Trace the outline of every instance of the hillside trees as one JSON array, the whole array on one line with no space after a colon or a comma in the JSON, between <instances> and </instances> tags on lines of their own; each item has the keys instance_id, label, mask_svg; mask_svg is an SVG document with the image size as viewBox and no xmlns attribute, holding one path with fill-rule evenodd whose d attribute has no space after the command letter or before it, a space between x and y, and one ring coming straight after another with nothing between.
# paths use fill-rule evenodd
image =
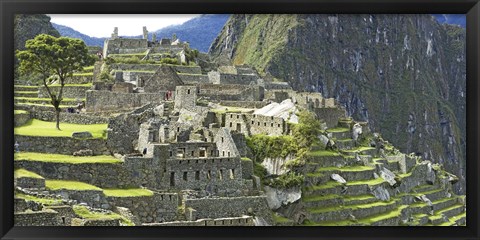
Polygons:
<instances>
[{"instance_id":1,"label":"hillside trees","mask_svg":"<svg viewBox=\"0 0 480 240\"><path fill-rule=\"evenodd\" d=\"M75 71L81 71L86 66L92 65L95 60L93 56L89 55L87 48L83 41L66 37L56 37L45 34L41 34L32 39L27 41L25 45L25 50L19 51L17 49L16 55L20 62L19 70L23 73L36 73L41 75L43 85L46 89L51 100L51 104L54 106L56 114L56 128L60 130L59 122L60 110L60 104L63 99L63 90L65 83L65 79L72 76ZM47 83L47 78L52 75L58 76L60 88L55 93L52 88Z\"/></svg>"}]
</instances>

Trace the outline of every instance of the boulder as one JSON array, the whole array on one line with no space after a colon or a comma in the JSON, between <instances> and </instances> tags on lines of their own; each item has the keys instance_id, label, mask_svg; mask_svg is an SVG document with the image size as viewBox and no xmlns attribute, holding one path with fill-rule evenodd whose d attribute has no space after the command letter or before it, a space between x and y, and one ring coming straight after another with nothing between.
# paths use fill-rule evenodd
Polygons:
<instances>
[{"instance_id":1,"label":"boulder","mask_svg":"<svg viewBox=\"0 0 480 240\"><path fill-rule=\"evenodd\" d=\"M93 156L93 151L90 149L83 149L78 151L77 151L73 153L73 156Z\"/></svg>"},{"instance_id":2,"label":"boulder","mask_svg":"<svg viewBox=\"0 0 480 240\"><path fill-rule=\"evenodd\" d=\"M380 172L380 176L387 181L390 185L390 186L394 186L397 183L395 179L395 174L386 168L382 168L382 170Z\"/></svg>"},{"instance_id":3,"label":"boulder","mask_svg":"<svg viewBox=\"0 0 480 240\"><path fill-rule=\"evenodd\" d=\"M390 200L390 195L388 191L382 186L380 186L372 190L371 191L371 192L375 197L376 198L383 201L387 201Z\"/></svg>"},{"instance_id":4,"label":"boulder","mask_svg":"<svg viewBox=\"0 0 480 240\"><path fill-rule=\"evenodd\" d=\"M291 203L293 203L297 201L301 198L301 192L300 188L279 189L266 186L264 188L267 198L267 203L270 209L275 210L279 208L283 205L287 205Z\"/></svg>"},{"instance_id":5,"label":"boulder","mask_svg":"<svg viewBox=\"0 0 480 240\"><path fill-rule=\"evenodd\" d=\"M358 137L363 133L362 128L362 127L359 123L355 123L352 130L352 139L355 141L357 141Z\"/></svg>"},{"instance_id":6,"label":"boulder","mask_svg":"<svg viewBox=\"0 0 480 240\"><path fill-rule=\"evenodd\" d=\"M344 178L337 174L332 174L331 177L331 179L342 184L346 184L347 183L345 179Z\"/></svg>"},{"instance_id":7,"label":"boulder","mask_svg":"<svg viewBox=\"0 0 480 240\"><path fill-rule=\"evenodd\" d=\"M93 137L91 133L87 131L82 131L84 132L73 132L72 135L73 138L91 138Z\"/></svg>"}]
</instances>

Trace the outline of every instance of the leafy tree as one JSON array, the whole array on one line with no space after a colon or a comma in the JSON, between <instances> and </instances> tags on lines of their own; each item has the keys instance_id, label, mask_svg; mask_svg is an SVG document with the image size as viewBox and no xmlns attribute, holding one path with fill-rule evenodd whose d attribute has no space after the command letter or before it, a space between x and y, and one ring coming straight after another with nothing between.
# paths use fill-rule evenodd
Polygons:
<instances>
[{"instance_id":1,"label":"leafy tree","mask_svg":"<svg viewBox=\"0 0 480 240\"><path fill-rule=\"evenodd\" d=\"M94 57L88 54L88 49L82 40L65 37L56 37L45 34L41 34L32 39L27 41L25 45L25 50L17 51L16 55L20 62L19 70L23 73L37 73L41 75L41 78L51 100L51 104L54 106L56 114L56 128L60 130L59 124L60 108L60 104L63 99L63 90L65 83L65 79L72 76L75 71L81 71L86 66L92 65L95 61ZM47 78L53 74L58 75L60 87L57 93L53 92L51 88L47 84Z\"/></svg>"},{"instance_id":2,"label":"leafy tree","mask_svg":"<svg viewBox=\"0 0 480 240\"><path fill-rule=\"evenodd\" d=\"M318 141L318 136L321 132L321 123L315 117L314 113L307 111L300 111L298 115L299 119L299 123L294 126L292 130L293 130L293 134L294 138L298 141L298 145L302 148L307 148L309 147Z\"/></svg>"}]
</instances>

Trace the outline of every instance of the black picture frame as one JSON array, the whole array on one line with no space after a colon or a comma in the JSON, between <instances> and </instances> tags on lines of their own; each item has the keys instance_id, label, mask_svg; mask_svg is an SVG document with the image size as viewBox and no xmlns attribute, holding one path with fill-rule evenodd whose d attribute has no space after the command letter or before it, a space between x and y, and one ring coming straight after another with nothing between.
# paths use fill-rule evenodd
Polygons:
<instances>
[{"instance_id":1,"label":"black picture frame","mask_svg":"<svg viewBox=\"0 0 480 240\"><path fill-rule=\"evenodd\" d=\"M480 78L480 4L478 0L304 0L139 0L69 0L0 0L1 32L1 62L0 66L1 78L0 94L1 98L0 136L1 136L0 150L2 158L0 162L0 233L1 239L142 239L256 239L407 239L480 239L479 226L480 213L478 210L480 189L479 146L479 98L480 90L478 82ZM78 228L68 227L13 227L13 150L13 83L13 16L20 13L29 14L39 13L62 14L83 13L87 14L114 13L122 14L131 13L181 13L185 14L202 13L373 13L392 14L447 13L466 14L467 48L467 167L467 227L461 227L255 227L210 227L206 228L190 227L85 227Z\"/></svg>"}]
</instances>

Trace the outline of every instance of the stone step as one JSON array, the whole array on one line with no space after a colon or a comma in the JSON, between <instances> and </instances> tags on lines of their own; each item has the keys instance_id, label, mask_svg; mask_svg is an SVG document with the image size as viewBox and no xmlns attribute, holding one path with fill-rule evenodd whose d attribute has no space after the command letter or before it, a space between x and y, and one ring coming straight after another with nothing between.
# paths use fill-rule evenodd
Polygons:
<instances>
[{"instance_id":1,"label":"stone step","mask_svg":"<svg viewBox=\"0 0 480 240\"><path fill-rule=\"evenodd\" d=\"M466 224L466 213L464 212L460 214L449 218L448 221L443 223L439 224L439 226L461 226Z\"/></svg>"},{"instance_id":2,"label":"stone step","mask_svg":"<svg viewBox=\"0 0 480 240\"><path fill-rule=\"evenodd\" d=\"M413 193L419 193L435 190L439 188L439 187L435 185L431 185L425 184L427 185L421 185L414 188L412 190Z\"/></svg>"},{"instance_id":3,"label":"stone step","mask_svg":"<svg viewBox=\"0 0 480 240\"><path fill-rule=\"evenodd\" d=\"M379 185L385 184L385 181L380 178L378 179L374 179L362 181L347 182L346 186L332 180L323 184L311 186L306 188L305 191L310 195L327 195L331 194L344 195L354 195L352 196L363 195L369 192L370 188L373 188Z\"/></svg>"},{"instance_id":4,"label":"stone step","mask_svg":"<svg viewBox=\"0 0 480 240\"><path fill-rule=\"evenodd\" d=\"M307 209L308 213L308 219L318 223L324 221L339 221L351 219L353 215L357 219L365 218L369 216L376 215L390 211L394 209L397 205L396 201L392 201L386 202L382 202L378 201L373 203L354 205L344 206L337 206L325 208L313 208Z\"/></svg>"},{"instance_id":5,"label":"stone step","mask_svg":"<svg viewBox=\"0 0 480 240\"><path fill-rule=\"evenodd\" d=\"M37 98L38 96L38 91L15 91L14 93L14 97L24 97Z\"/></svg>"},{"instance_id":6,"label":"stone step","mask_svg":"<svg viewBox=\"0 0 480 240\"><path fill-rule=\"evenodd\" d=\"M307 154L309 163L315 163L317 168L318 167L338 167L350 165L353 163L351 162L350 162L346 159L339 153L330 151L322 150L318 150L320 151L316 151L308 152Z\"/></svg>"},{"instance_id":7,"label":"stone step","mask_svg":"<svg viewBox=\"0 0 480 240\"><path fill-rule=\"evenodd\" d=\"M357 196L348 196L344 198L344 204L346 205L350 205L365 204L372 203L379 200L372 195L359 195Z\"/></svg>"},{"instance_id":8,"label":"stone step","mask_svg":"<svg viewBox=\"0 0 480 240\"><path fill-rule=\"evenodd\" d=\"M344 128L335 128L331 129L327 129L326 131L328 135L331 135L331 138L340 139L344 139L351 138L352 135L350 129Z\"/></svg>"},{"instance_id":9,"label":"stone step","mask_svg":"<svg viewBox=\"0 0 480 240\"><path fill-rule=\"evenodd\" d=\"M329 206L342 205L344 201L342 196L334 194L330 194L332 195L320 195L316 196L314 195L310 195L302 197L303 205L307 208L313 208L322 206L326 207Z\"/></svg>"},{"instance_id":10,"label":"stone step","mask_svg":"<svg viewBox=\"0 0 480 240\"><path fill-rule=\"evenodd\" d=\"M32 86L18 85L14 85L14 91L38 91L38 86Z\"/></svg>"},{"instance_id":11,"label":"stone step","mask_svg":"<svg viewBox=\"0 0 480 240\"><path fill-rule=\"evenodd\" d=\"M437 214L442 214L446 216L448 218L458 215L465 212L465 206L461 204L455 204L455 205L442 209L434 213Z\"/></svg>"},{"instance_id":12,"label":"stone step","mask_svg":"<svg viewBox=\"0 0 480 240\"><path fill-rule=\"evenodd\" d=\"M339 151L346 155L350 156L354 156L357 154L362 155L366 155L375 156L377 151L375 148L371 147L359 147L355 148L347 150L343 150Z\"/></svg>"},{"instance_id":13,"label":"stone step","mask_svg":"<svg viewBox=\"0 0 480 240\"><path fill-rule=\"evenodd\" d=\"M428 223L428 215L423 213L419 213L421 214L414 214L412 215L413 221L411 224L411 225L416 226L422 226Z\"/></svg>"},{"instance_id":14,"label":"stone step","mask_svg":"<svg viewBox=\"0 0 480 240\"><path fill-rule=\"evenodd\" d=\"M336 146L340 149L351 149L355 148L355 141L353 139L349 138L345 139L337 139L335 142Z\"/></svg>"},{"instance_id":15,"label":"stone step","mask_svg":"<svg viewBox=\"0 0 480 240\"><path fill-rule=\"evenodd\" d=\"M434 211L438 211L445 208L449 207L458 203L458 199L456 198L448 198L444 199L441 199L434 202L432 202L432 207Z\"/></svg>"}]
</instances>

